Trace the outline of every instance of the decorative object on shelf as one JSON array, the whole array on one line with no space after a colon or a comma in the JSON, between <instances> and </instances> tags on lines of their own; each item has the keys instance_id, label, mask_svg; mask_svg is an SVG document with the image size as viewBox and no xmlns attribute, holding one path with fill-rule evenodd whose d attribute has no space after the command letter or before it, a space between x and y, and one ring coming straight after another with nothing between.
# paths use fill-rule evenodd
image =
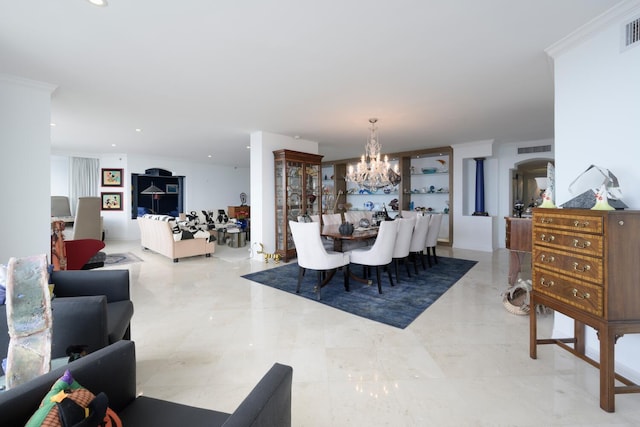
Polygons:
<instances>
[{"instance_id":1,"label":"decorative object on shelf","mask_svg":"<svg viewBox=\"0 0 640 427\"><path fill-rule=\"evenodd\" d=\"M383 189L384 194L390 194L392 192L392 188L388 186Z\"/></svg>"},{"instance_id":2,"label":"decorative object on shelf","mask_svg":"<svg viewBox=\"0 0 640 427\"><path fill-rule=\"evenodd\" d=\"M265 263L268 263L268 260L271 259L273 260L275 264L279 264L281 258L280 254L276 253L266 253L264 250L264 246L262 243L258 243L259 247L260 245L260 250L255 252L258 254L263 254Z\"/></svg>"},{"instance_id":3,"label":"decorative object on shelf","mask_svg":"<svg viewBox=\"0 0 640 427\"><path fill-rule=\"evenodd\" d=\"M369 219L365 218L361 218L358 223L359 227L366 228L370 227L370 223Z\"/></svg>"},{"instance_id":4,"label":"decorative object on shelf","mask_svg":"<svg viewBox=\"0 0 640 427\"><path fill-rule=\"evenodd\" d=\"M425 174L433 174L437 172L437 168L433 167L424 167L426 168L422 168L422 173Z\"/></svg>"},{"instance_id":5,"label":"decorative object on shelf","mask_svg":"<svg viewBox=\"0 0 640 427\"><path fill-rule=\"evenodd\" d=\"M364 207L365 209L370 211L373 210L374 206L374 203L372 201L368 201L364 203Z\"/></svg>"},{"instance_id":6,"label":"decorative object on shelf","mask_svg":"<svg viewBox=\"0 0 640 427\"><path fill-rule=\"evenodd\" d=\"M596 194L605 184L607 201L614 209L624 209L628 207L622 200L622 192L619 185L617 177L609 170L595 165L590 165L587 169L578 176L569 186L569 193L578 195L561 205L562 208L578 208L589 209L596 206Z\"/></svg>"},{"instance_id":7,"label":"decorative object on shelf","mask_svg":"<svg viewBox=\"0 0 640 427\"><path fill-rule=\"evenodd\" d=\"M389 205L392 209L394 211L398 211L399 209L399 201L396 197L396 199L392 199L389 203ZM410 203L413 204L413 202ZM413 208L410 209L413 210Z\"/></svg>"},{"instance_id":8,"label":"decorative object on shelf","mask_svg":"<svg viewBox=\"0 0 640 427\"><path fill-rule=\"evenodd\" d=\"M395 172L391 167L388 160L388 155L381 161L381 145L379 141L376 124L378 118L370 118L369 121L371 125L370 130L369 137L365 146L365 153L361 156L361 160L357 165L355 171L353 165L349 165L349 169L346 178L347 180L356 184L361 188L370 189L378 189L383 188L389 185L397 185L401 178L397 170L397 164Z\"/></svg>"},{"instance_id":9,"label":"decorative object on shelf","mask_svg":"<svg viewBox=\"0 0 640 427\"><path fill-rule=\"evenodd\" d=\"M247 197L246 193L242 192L241 191L240 196L241 206L245 206L247 201Z\"/></svg>"},{"instance_id":10,"label":"decorative object on shelf","mask_svg":"<svg viewBox=\"0 0 640 427\"><path fill-rule=\"evenodd\" d=\"M448 171L447 163L446 160L442 159L437 159L437 162L440 163L441 166L439 167L438 172L443 173L447 173Z\"/></svg>"},{"instance_id":11,"label":"decorative object on shelf","mask_svg":"<svg viewBox=\"0 0 640 427\"><path fill-rule=\"evenodd\" d=\"M338 230L341 235L347 236L353 234L354 230L354 225L349 222L345 222L340 225Z\"/></svg>"}]
</instances>

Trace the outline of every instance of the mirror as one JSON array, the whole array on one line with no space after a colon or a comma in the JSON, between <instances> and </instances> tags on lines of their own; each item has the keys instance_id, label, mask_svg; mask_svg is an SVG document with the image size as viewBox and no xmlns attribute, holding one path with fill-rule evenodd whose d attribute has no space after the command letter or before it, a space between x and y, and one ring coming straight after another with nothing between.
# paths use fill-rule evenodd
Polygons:
<instances>
[{"instance_id":1,"label":"mirror","mask_svg":"<svg viewBox=\"0 0 640 427\"><path fill-rule=\"evenodd\" d=\"M543 191L546 189L546 185L541 185L540 183L546 182L547 172L547 163L555 164L552 159L538 159L534 160L529 160L515 165L515 168L511 170L512 178L511 204L514 216L518 216L517 204L521 201L522 211L522 216L530 216L532 208L540 204Z\"/></svg>"}]
</instances>

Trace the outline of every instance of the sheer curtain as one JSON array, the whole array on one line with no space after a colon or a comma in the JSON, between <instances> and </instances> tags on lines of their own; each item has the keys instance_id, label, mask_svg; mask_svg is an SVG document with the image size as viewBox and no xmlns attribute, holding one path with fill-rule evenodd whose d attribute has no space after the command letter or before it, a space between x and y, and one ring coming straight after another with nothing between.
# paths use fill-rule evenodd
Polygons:
<instances>
[{"instance_id":1,"label":"sheer curtain","mask_svg":"<svg viewBox=\"0 0 640 427\"><path fill-rule=\"evenodd\" d=\"M70 203L73 216L75 212L78 198L86 196L99 196L100 178L99 159L93 158L87 158L71 157L70 168Z\"/></svg>"}]
</instances>

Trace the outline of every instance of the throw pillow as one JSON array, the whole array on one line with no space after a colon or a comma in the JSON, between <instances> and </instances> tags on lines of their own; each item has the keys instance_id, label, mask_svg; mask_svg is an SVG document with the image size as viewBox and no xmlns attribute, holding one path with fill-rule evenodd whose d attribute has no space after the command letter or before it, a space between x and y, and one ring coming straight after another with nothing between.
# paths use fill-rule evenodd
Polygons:
<instances>
[{"instance_id":1,"label":"throw pillow","mask_svg":"<svg viewBox=\"0 0 640 427\"><path fill-rule=\"evenodd\" d=\"M42 401L39 408L28 421L25 427L69 427L77 425L85 427L122 427L122 423L116 413L108 407L108 400L105 394L101 393L96 396L73 379L68 369L62 377L57 380Z\"/></svg>"}]
</instances>

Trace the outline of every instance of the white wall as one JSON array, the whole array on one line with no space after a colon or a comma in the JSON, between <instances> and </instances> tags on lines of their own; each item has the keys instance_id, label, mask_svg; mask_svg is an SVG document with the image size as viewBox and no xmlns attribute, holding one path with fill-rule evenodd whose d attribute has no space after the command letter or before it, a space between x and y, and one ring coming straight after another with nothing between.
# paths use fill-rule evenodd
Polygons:
<instances>
[{"instance_id":1,"label":"white wall","mask_svg":"<svg viewBox=\"0 0 640 427\"><path fill-rule=\"evenodd\" d=\"M3 207L0 211L0 221L3 225L2 242L0 246L0 263L7 263L10 257L20 257L43 254L50 260L51 227L50 222L50 101L54 86L48 84L0 74L0 144L2 151L0 158L0 177L4 185L2 189Z\"/></svg>"},{"instance_id":2,"label":"white wall","mask_svg":"<svg viewBox=\"0 0 640 427\"><path fill-rule=\"evenodd\" d=\"M273 252L275 248L275 193L274 160L273 151L281 149L287 149L314 154L318 154L318 143L301 139L295 139L291 137L263 132L253 132L251 136L251 152L250 156L251 172L251 191L253 203L251 210L251 247L253 248L255 243L263 243L267 252Z\"/></svg>"},{"instance_id":3,"label":"white wall","mask_svg":"<svg viewBox=\"0 0 640 427\"><path fill-rule=\"evenodd\" d=\"M640 194L636 187L640 179L640 169L637 164L640 157L640 109L637 102L640 97L640 45L625 51L620 50L621 27L623 23L640 15L640 1L625 2L572 37L567 38L549 49L555 64L556 107L555 111L556 205L572 198L567 189L570 182L591 163L610 169L618 178L624 194L624 202L632 209L640 209ZM636 381L640 381L640 336L629 334L618 340L616 347L616 371ZM562 315L555 315L555 336L571 336L573 322ZM598 342L592 330L587 339L587 352L592 356L598 355ZM619 244L640 244L635 236L630 236L630 241Z\"/></svg>"},{"instance_id":4,"label":"white wall","mask_svg":"<svg viewBox=\"0 0 640 427\"><path fill-rule=\"evenodd\" d=\"M51 154L51 196L69 196L70 194L69 172L70 162L68 156L55 155Z\"/></svg>"}]
</instances>

